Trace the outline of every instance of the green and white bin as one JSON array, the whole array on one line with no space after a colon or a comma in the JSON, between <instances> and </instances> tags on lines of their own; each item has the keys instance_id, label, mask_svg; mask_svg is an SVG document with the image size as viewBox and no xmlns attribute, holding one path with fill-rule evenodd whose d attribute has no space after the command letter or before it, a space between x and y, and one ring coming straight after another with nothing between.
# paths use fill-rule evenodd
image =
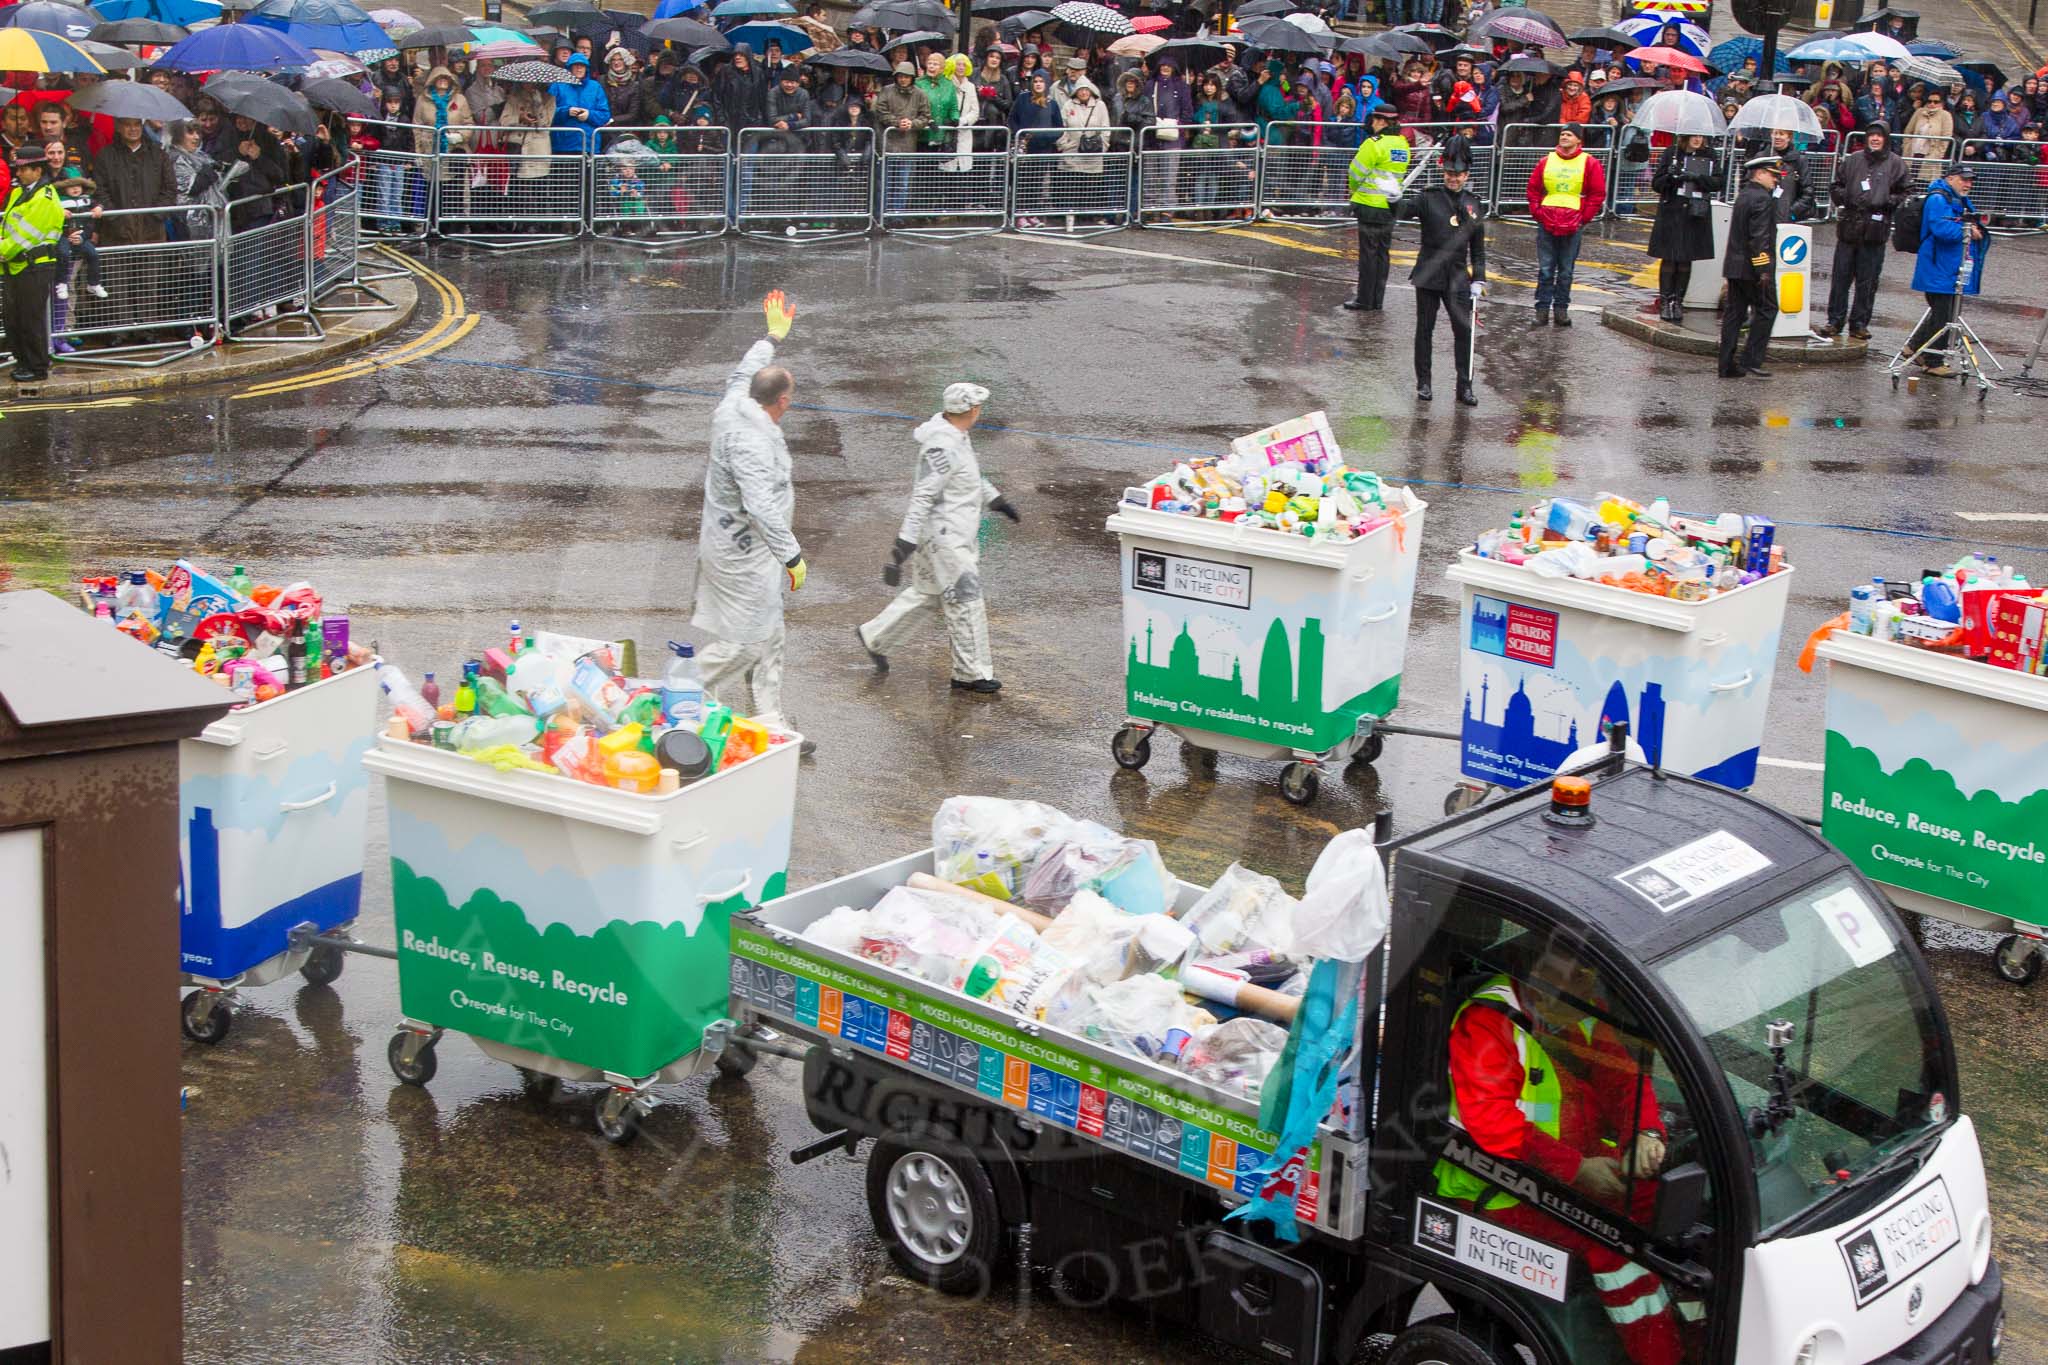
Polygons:
<instances>
[{"instance_id":1,"label":"green and white bin","mask_svg":"<svg viewBox=\"0 0 2048 1365\"><path fill-rule=\"evenodd\" d=\"M1822 834L1886 891L1897 907L2003 936L1993 960L2001 976L2024 985L2039 975L2048 933L2048 677L1839 631L1818 647L1828 667Z\"/></svg>"},{"instance_id":2,"label":"green and white bin","mask_svg":"<svg viewBox=\"0 0 2048 1365\"><path fill-rule=\"evenodd\" d=\"M386 780L401 1009L407 1017L389 1046L393 1070L407 1083L424 1084L435 1071L434 1046L446 1029L468 1034L487 1055L520 1067L530 1083L605 1081L598 1103L600 1130L614 1141L629 1140L650 1103L649 1087L685 1079L709 1067L717 1054L705 1035L727 1015L729 915L783 894L790 854L800 737L791 735L765 752L666 795L631 793L547 773L499 770L456 753L385 737L363 761Z\"/></svg>"},{"instance_id":3,"label":"green and white bin","mask_svg":"<svg viewBox=\"0 0 2048 1365\"><path fill-rule=\"evenodd\" d=\"M1338 542L1122 504L1105 525L1120 538L1127 724L1116 734L1112 751L1119 765L1134 770L1149 760L1151 732L1162 725L1199 750L1284 762L1281 793L1296 804L1313 800L1321 766L1349 760L1372 762L1382 742L1371 723L1390 714L1398 701L1427 505L1403 487L1386 490L1404 508L1398 517L1357 538Z\"/></svg>"}]
</instances>

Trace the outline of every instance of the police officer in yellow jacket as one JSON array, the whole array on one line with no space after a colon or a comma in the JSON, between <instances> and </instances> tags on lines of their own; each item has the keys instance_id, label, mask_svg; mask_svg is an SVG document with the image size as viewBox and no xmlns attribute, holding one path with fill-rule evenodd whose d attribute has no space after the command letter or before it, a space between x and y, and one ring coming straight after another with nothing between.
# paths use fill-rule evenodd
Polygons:
<instances>
[{"instance_id":1,"label":"police officer in yellow jacket","mask_svg":"<svg viewBox=\"0 0 2048 1365\"><path fill-rule=\"evenodd\" d=\"M1398 132L1398 119L1393 106L1375 98L1367 107L1368 134L1349 165L1348 183L1359 236L1357 293L1342 306L1351 311L1380 311L1383 306L1395 205L1401 194L1409 169L1410 145Z\"/></svg>"},{"instance_id":2,"label":"police officer in yellow jacket","mask_svg":"<svg viewBox=\"0 0 2048 1365\"><path fill-rule=\"evenodd\" d=\"M65 214L53 185L47 180L41 147L31 142L18 152L12 166L16 184L0 208L0 327L14 359L13 378L18 384L47 380L51 362L49 312L55 284L57 243L65 224Z\"/></svg>"}]
</instances>

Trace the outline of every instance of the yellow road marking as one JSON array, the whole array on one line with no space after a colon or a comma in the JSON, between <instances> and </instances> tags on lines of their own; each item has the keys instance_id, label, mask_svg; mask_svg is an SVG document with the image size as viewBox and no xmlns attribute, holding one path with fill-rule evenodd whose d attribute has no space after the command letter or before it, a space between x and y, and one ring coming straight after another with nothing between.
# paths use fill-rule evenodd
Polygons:
<instances>
[{"instance_id":1,"label":"yellow road marking","mask_svg":"<svg viewBox=\"0 0 2048 1365\"><path fill-rule=\"evenodd\" d=\"M1241 237L1287 248L1325 256L1342 258L1354 254L1341 249L1313 243L1296 241L1262 232L1239 228L1219 229L1218 235Z\"/></svg>"},{"instance_id":2,"label":"yellow road marking","mask_svg":"<svg viewBox=\"0 0 2048 1365\"><path fill-rule=\"evenodd\" d=\"M0 407L0 414L12 412L69 411L99 409L132 406L142 402L141 396L127 395L84 400L21 403Z\"/></svg>"},{"instance_id":3,"label":"yellow road marking","mask_svg":"<svg viewBox=\"0 0 2048 1365\"><path fill-rule=\"evenodd\" d=\"M274 396L358 378L432 355L464 339L480 321L479 315L469 313L460 290L438 273L383 246L377 248L396 260L403 261L434 290L442 304L442 316L423 335L383 356L355 360L320 371L255 385L234 396L239 399Z\"/></svg>"}]
</instances>

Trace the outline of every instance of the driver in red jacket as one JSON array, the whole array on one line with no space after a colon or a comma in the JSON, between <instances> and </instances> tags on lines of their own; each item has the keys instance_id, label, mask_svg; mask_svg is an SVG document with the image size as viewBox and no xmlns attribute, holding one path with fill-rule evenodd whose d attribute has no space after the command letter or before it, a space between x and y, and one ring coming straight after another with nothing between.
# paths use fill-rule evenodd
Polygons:
<instances>
[{"instance_id":1,"label":"driver in red jacket","mask_svg":"<svg viewBox=\"0 0 2048 1365\"><path fill-rule=\"evenodd\" d=\"M1665 1137L1646 1057L1638 1061L1613 1027L1586 1014L1598 988L1597 971L1577 954L1558 944L1545 953L1520 982L1504 973L1481 985L1457 1011L1450 1034L1451 1121L1483 1152L1538 1169L1596 1203L1623 1212L1638 1224L1647 1222L1656 1202L1653 1178L1665 1162ZM1657 1274L1446 1160L1437 1164L1438 1193L1490 1221L1563 1248L1583 1261L1601 1303L1633 1365L1678 1365L1684 1355L1673 1298Z\"/></svg>"}]
</instances>

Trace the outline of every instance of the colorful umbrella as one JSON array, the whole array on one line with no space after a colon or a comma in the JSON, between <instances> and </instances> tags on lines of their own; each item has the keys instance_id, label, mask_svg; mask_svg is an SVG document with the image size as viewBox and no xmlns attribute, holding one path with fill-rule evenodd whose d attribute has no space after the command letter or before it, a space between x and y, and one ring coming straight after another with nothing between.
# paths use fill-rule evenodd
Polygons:
<instances>
[{"instance_id":1,"label":"colorful umbrella","mask_svg":"<svg viewBox=\"0 0 2048 1365\"><path fill-rule=\"evenodd\" d=\"M1707 61L1716 69L1725 72L1738 71L1745 60L1761 63L1762 51L1762 40L1752 36L1742 35L1720 43L1707 54ZM1785 51L1781 48L1775 55L1775 69L1780 72L1789 70L1790 62Z\"/></svg>"},{"instance_id":2,"label":"colorful umbrella","mask_svg":"<svg viewBox=\"0 0 2048 1365\"><path fill-rule=\"evenodd\" d=\"M147 19L188 27L207 21L218 21L222 14L222 7L218 0L96 0L95 7L106 20Z\"/></svg>"},{"instance_id":3,"label":"colorful umbrella","mask_svg":"<svg viewBox=\"0 0 2048 1365\"><path fill-rule=\"evenodd\" d=\"M0 70L13 72L100 73L107 69L87 51L62 36L30 28L0 29Z\"/></svg>"},{"instance_id":4,"label":"colorful umbrella","mask_svg":"<svg viewBox=\"0 0 2048 1365\"><path fill-rule=\"evenodd\" d=\"M1129 18L1117 11L1089 0L1067 0L1050 11L1055 20L1087 31L1115 36L1129 35L1135 31Z\"/></svg>"},{"instance_id":5,"label":"colorful umbrella","mask_svg":"<svg viewBox=\"0 0 2048 1365\"><path fill-rule=\"evenodd\" d=\"M56 34L76 42L85 40L105 19L98 11L87 5L68 3L64 0L26 0L0 9L0 27L28 28Z\"/></svg>"},{"instance_id":6,"label":"colorful umbrella","mask_svg":"<svg viewBox=\"0 0 2048 1365\"><path fill-rule=\"evenodd\" d=\"M1676 27L1679 39L1678 46L1691 55L1704 59L1711 44L1710 35L1698 26L1679 19L1649 15L1622 20L1614 27L1629 34L1639 44L1647 46L1660 45L1664 30Z\"/></svg>"},{"instance_id":7,"label":"colorful umbrella","mask_svg":"<svg viewBox=\"0 0 2048 1365\"><path fill-rule=\"evenodd\" d=\"M785 55L793 55L811 48L815 42L809 35L791 25L765 22L749 22L728 30L725 35L735 48L744 43L757 52L765 52L766 44L771 41L777 43Z\"/></svg>"},{"instance_id":8,"label":"colorful umbrella","mask_svg":"<svg viewBox=\"0 0 2048 1365\"><path fill-rule=\"evenodd\" d=\"M361 50L353 54L360 62L364 63L366 67L400 55L395 47L386 46Z\"/></svg>"},{"instance_id":9,"label":"colorful umbrella","mask_svg":"<svg viewBox=\"0 0 2048 1365\"><path fill-rule=\"evenodd\" d=\"M423 26L421 22L405 11L391 8L368 11L371 20L387 30L387 32L418 28Z\"/></svg>"},{"instance_id":10,"label":"colorful umbrella","mask_svg":"<svg viewBox=\"0 0 2048 1365\"><path fill-rule=\"evenodd\" d=\"M1474 26L1473 39L1505 39L1511 42L1551 47L1567 46L1564 29L1547 15L1521 6L1509 6L1489 13Z\"/></svg>"},{"instance_id":11,"label":"colorful umbrella","mask_svg":"<svg viewBox=\"0 0 2048 1365\"><path fill-rule=\"evenodd\" d=\"M1109 44L1105 51L1115 56L1144 57L1163 46L1166 40L1154 34L1138 33L1119 38Z\"/></svg>"},{"instance_id":12,"label":"colorful umbrella","mask_svg":"<svg viewBox=\"0 0 2048 1365\"><path fill-rule=\"evenodd\" d=\"M711 10L713 19L772 17L795 15L798 11L786 0L723 0Z\"/></svg>"},{"instance_id":13,"label":"colorful umbrella","mask_svg":"<svg viewBox=\"0 0 2048 1365\"><path fill-rule=\"evenodd\" d=\"M1647 97L1630 120L1631 126L1653 134L1666 134L1676 137L1695 135L1717 137L1726 132L1727 122L1716 103L1705 95L1685 90L1665 90Z\"/></svg>"},{"instance_id":14,"label":"colorful umbrella","mask_svg":"<svg viewBox=\"0 0 2048 1365\"><path fill-rule=\"evenodd\" d=\"M567 69L549 62L536 60L528 60L511 63L492 71L493 79L507 83L532 84L550 84L569 81L574 78Z\"/></svg>"},{"instance_id":15,"label":"colorful umbrella","mask_svg":"<svg viewBox=\"0 0 2048 1365\"><path fill-rule=\"evenodd\" d=\"M268 28L288 35L310 48L352 51L388 44L390 39L385 30L370 19L367 12L348 0L263 0L243 21L249 25Z\"/></svg>"},{"instance_id":16,"label":"colorful umbrella","mask_svg":"<svg viewBox=\"0 0 2048 1365\"><path fill-rule=\"evenodd\" d=\"M1132 18L1132 25L1141 34L1157 34L1170 30L1173 26L1173 20L1164 15L1146 14Z\"/></svg>"},{"instance_id":17,"label":"colorful umbrella","mask_svg":"<svg viewBox=\"0 0 2048 1365\"><path fill-rule=\"evenodd\" d=\"M690 14L704 7L705 0L660 0L652 16L658 20Z\"/></svg>"},{"instance_id":18,"label":"colorful umbrella","mask_svg":"<svg viewBox=\"0 0 2048 1365\"><path fill-rule=\"evenodd\" d=\"M1624 59L1646 67L1663 66L1700 75L1706 74L1708 70L1707 64L1702 57L1684 51L1682 47L1649 46L1637 48L1624 54Z\"/></svg>"},{"instance_id":19,"label":"colorful umbrella","mask_svg":"<svg viewBox=\"0 0 2048 1365\"><path fill-rule=\"evenodd\" d=\"M516 39L503 39L480 43L468 49L470 58L500 60L520 60L545 56L543 49L533 41L522 36Z\"/></svg>"},{"instance_id":20,"label":"colorful umbrella","mask_svg":"<svg viewBox=\"0 0 2048 1365\"><path fill-rule=\"evenodd\" d=\"M202 30L180 41L156 59L156 67L186 71L263 71L290 68L301 69L319 60L312 51L288 35L271 28L236 22Z\"/></svg>"}]
</instances>

